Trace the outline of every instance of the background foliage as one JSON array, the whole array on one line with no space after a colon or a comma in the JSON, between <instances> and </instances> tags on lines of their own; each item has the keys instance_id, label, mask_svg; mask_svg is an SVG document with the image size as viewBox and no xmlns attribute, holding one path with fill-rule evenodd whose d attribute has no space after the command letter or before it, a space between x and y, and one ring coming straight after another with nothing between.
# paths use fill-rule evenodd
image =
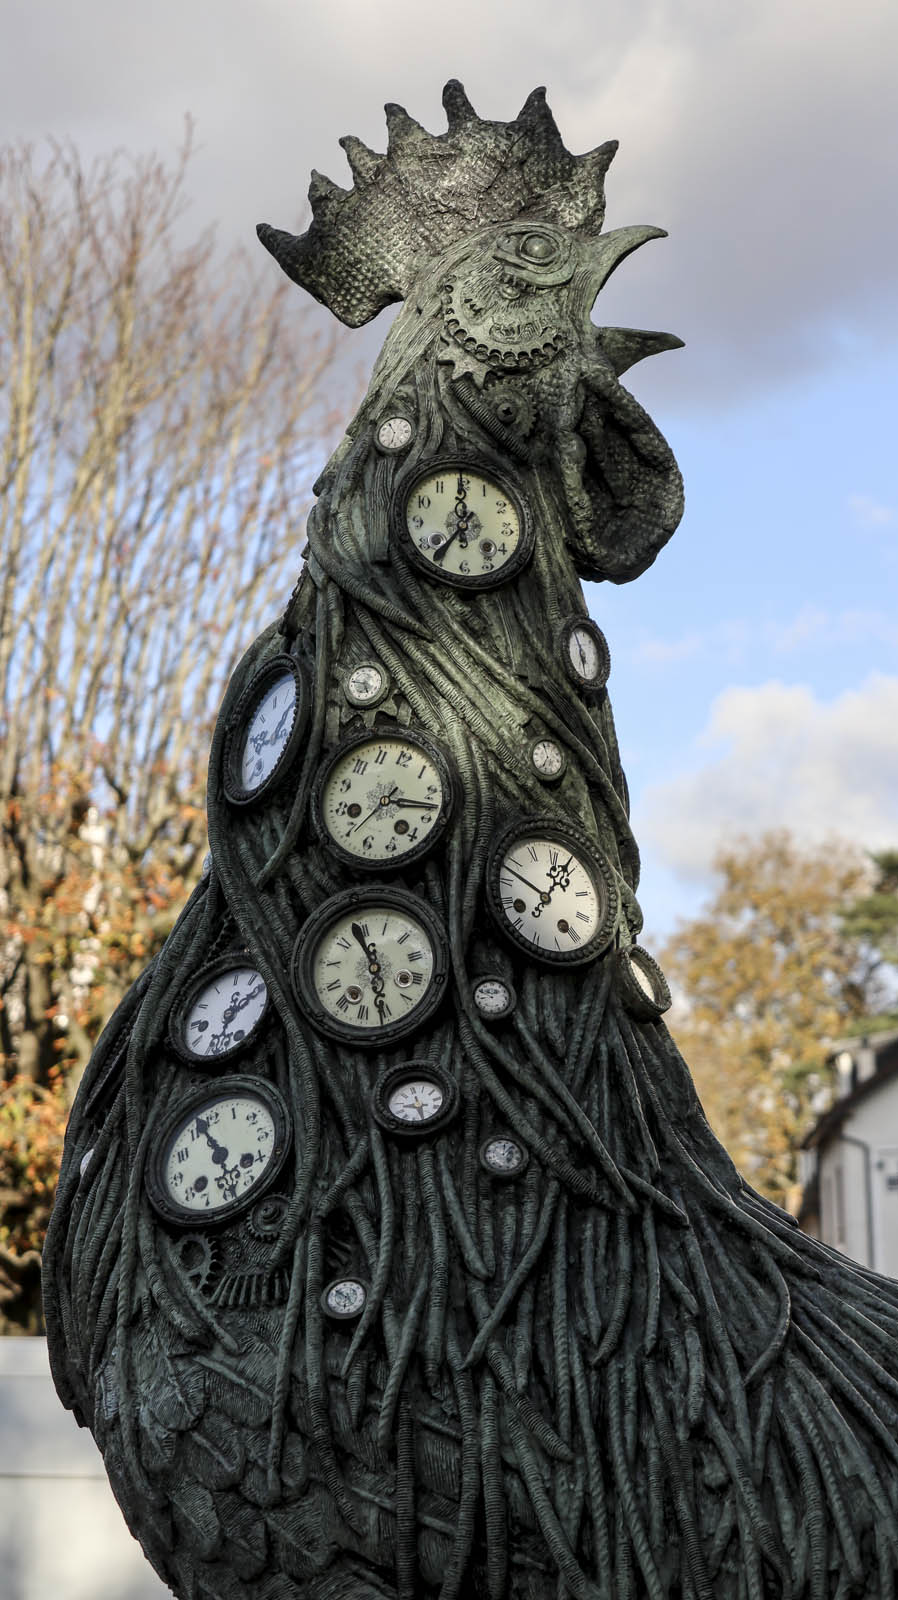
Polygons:
<instances>
[{"instance_id":1,"label":"background foliage","mask_svg":"<svg viewBox=\"0 0 898 1600\"><path fill-rule=\"evenodd\" d=\"M261 265L258 281L241 255L220 260L212 234L190 240L182 213L182 189L190 134L176 167L114 155L86 171L72 148L0 150L0 635L0 1315L29 1326L35 1320L34 1263L52 1195L65 1116L93 1040L125 991L163 940L200 871L205 850L204 778L212 721L234 661L262 626L278 614L297 576L311 477L347 406L333 386L334 338L283 278Z\"/></svg>"}]
</instances>

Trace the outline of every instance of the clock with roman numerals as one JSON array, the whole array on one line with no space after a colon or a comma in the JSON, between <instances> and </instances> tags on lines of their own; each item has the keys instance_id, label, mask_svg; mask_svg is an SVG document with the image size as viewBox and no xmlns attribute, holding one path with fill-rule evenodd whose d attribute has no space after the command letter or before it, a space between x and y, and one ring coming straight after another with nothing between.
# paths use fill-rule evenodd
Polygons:
<instances>
[{"instance_id":1,"label":"clock with roman numerals","mask_svg":"<svg viewBox=\"0 0 898 1600\"><path fill-rule=\"evenodd\" d=\"M443 928L422 898L393 887L379 886L364 893L354 889L331 897L307 920L295 944L292 962L292 983L298 1001L314 1027L333 1038L365 1046L380 1046L418 1029L429 1019L445 995L449 968L448 942Z\"/></svg>"},{"instance_id":2,"label":"clock with roman numerals","mask_svg":"<svg viewBox=\"0 0 898 1600\"><path fill-rule=\"evenodd\" d=\"M504 935L531 956L551 965L575 965L590 961L605 951L615 932L620 904L614 873L606 858L586 833L570 826L561 827L536 818L519 821L504 830L492 846L488 861L486 887L490 911Z\"/></svg>"}]
</instances>

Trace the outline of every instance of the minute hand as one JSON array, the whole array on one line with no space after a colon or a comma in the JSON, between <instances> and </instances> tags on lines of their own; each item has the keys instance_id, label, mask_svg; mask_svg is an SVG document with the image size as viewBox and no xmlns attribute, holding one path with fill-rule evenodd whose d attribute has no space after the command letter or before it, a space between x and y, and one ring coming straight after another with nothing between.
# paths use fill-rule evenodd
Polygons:
<instances>
[{"instance_id":1,"label":"minute hand","mask_svg":"<svg viewBox=\"0 0 898 1600\"><path fill-rule=\"evenodd\" d=\"M517 878L536 893L547 903L551 895L551 889L548 891L539 888L514 869L506 865L505 870Z\"/></svg>"}]
</instances>

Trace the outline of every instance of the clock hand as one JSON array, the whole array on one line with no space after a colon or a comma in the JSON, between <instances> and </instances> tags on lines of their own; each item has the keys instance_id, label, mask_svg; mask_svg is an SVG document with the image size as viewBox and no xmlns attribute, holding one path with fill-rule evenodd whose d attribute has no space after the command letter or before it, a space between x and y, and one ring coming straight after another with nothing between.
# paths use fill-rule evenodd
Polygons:
<instances>
[{"instance_id":1,"label":"clock hand","mask_svg":"<svg viewBox=\"0 0 898 1600\"><path fill-rule=\"evenodd\" d=\"M456 499L455 513L456 517L456 525L443 545L436 550L433 557L435 563L442 563L449 548L456 538L460 537L463 547L467 547L467 540L468 526L471 515L463 497Z\"/></svg>"},{"instance_id":2,"label":"clock hand","mask_svg":"<svg viewBox=\"0 0 898 1600\"><path fill-rule=\"evenodd\" d=\"M351 831L355 831L362 826L380 809L391 803L391 797L395 792L399 785L394 785L393 789L389 791L386 795L380 797L378 801L371 811L357 823L356 823Z\"/></svg>"},{"instance_id":3,"label":"clock hand","mask_svg":"<svg viewBox=\"0 0 898 1600\"><path fill-rule=\"evenodd\" d=\"M542 902L548 904L552 894L540 889L514 869L506 865L504 869L524 883L538 894Z\"/></svg>"},{"instance_id":4,"label":"clock hand","mask_svg":"<svg viewBox=\"0 0 898 1600\"><path fill-rule=\"evenodd\" d=\"M198 1117L196 1123L197 1131L205 1137L213 1152L212 1159L215 1164L222 1165L228 1160L228 1149L221 1145L215 1140L214 1136L210 1134L208 1124L203 1118Z\"/></svg>"},{"instance_id":5,"label":"clock hand","mask_svg":"<svg viewBox=\"0 0 898 1600\"><path fill-rule=\"evenodd\" d=\"M419 801L411 798L400 797L390 801L392 805L400 807L411 807L419 810L434 809L439 809L439 803Z\"/></svg>"},{"instance_id":6,"label":"clock hand","mask_svg":"<svg viewBox=\"0 0 898 1600\"><path fill-rule=\"evenodd\" d=\"M264 990L264 983L260 982L255 988L247 992L245 996L232 1003L223 1014L222 1023L225 1028L234 1020L235 1016Z\"/></svg>"}]
</instances>

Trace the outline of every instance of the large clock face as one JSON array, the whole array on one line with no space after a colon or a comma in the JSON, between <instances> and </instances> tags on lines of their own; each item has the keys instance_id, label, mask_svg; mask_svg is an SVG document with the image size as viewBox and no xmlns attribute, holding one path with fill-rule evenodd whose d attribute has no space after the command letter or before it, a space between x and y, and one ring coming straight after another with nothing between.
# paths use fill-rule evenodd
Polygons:
<instances>
[{"instance_id":1,"label":"large clock face","mask_svg":"<svg viewBox=\"0 0 898 1600\"><path fill-rule=\"evenodd\" d=\"M306 698L303 681L296 665L289 656L280 656L267 663L256 676L240 699L229 721L223 775L225 792L233 804L243 805L259 799L283 779L298 748L305 730Z\"/></svg>"},{"instance_id":2,"label":"large clock face","mask_svg":"<svg viewBox=\"0 0 898 1600\"><path fill-rule=\"evenodd\" d=\"M293 958L293 984L299 1000L318 1029L335 1037L366 1045L379 1045L419 1027L433 1011L444 994L449 959L444 935L427 905L416 896L383 886L364 895L355 890L332 897L307 921L296 943Z\"/></svg>"},{"instance_id":3,"label":"large clock face","mask_svg":"<svg viewBox=\"0 0 898 1600\"><path fill-rule=\"evenodd\" d=\"M287 1115L283 1101L271 1085L246 1078L223 1079L214 1090L194 1095L169 1115L148 1164L146 1175L148 1194L157 1211L168 1221L186 1224L224 1220L253 1201L274 1180L283 1163L289 1143Z\"/></svg>"},{"instance_id":4,"label":"large clock face","mask_svg":"<svg viewBox=\"0 0 898 1600\"><path fill-rule=\"evenodd\" d=\"M607 862L585 834L534 821L516 824L502 835L491 850L487 881L490 909L506 936L529 953L551 964L578 964L601 953L613 934L619 902L613 874Z\"/></svg>"},{"instance_id":5,"label":"large clock face","mask_svg":"<svg viewBox=\"0 0 898 1600\"><path fill-rule=\"evenodd\" d=\"M190 1060L215 1065L244 1047L254 1034L266 1011L268 998L266 985L258 971L238 954L215 962L198 976L172 1014L171 1037L180 1054Z\"/></svg>"},{"instance_id":6,"label":"large clock face","mask_svg":"<svg viewBox=\"0 0 898 1600\"><path fill-rule=\"evenodd\" d=\"M338 854L355 866L378 868L404 865L424 854L442 833L451 810L452 788L446 761L433 745L418 736L399 732L354 737L340 746L323 771L316 789L314 804L316 821Z\"/></svg>"},{"instance_id":7,"label":"large clock face","mask_svg":"<svg viewBox=\"0 0 898 1600\"><path fill-rule=\"evenodd\" d=\"M532 527L522 499L505 479L494 473L481 472L462 462L450 461L435 464L401 492L397 518L403 534L405 547L417 564L431 576L457 587L488 588L507 580L523 566L532 552Z\"/></svg>"}]
</instances>

